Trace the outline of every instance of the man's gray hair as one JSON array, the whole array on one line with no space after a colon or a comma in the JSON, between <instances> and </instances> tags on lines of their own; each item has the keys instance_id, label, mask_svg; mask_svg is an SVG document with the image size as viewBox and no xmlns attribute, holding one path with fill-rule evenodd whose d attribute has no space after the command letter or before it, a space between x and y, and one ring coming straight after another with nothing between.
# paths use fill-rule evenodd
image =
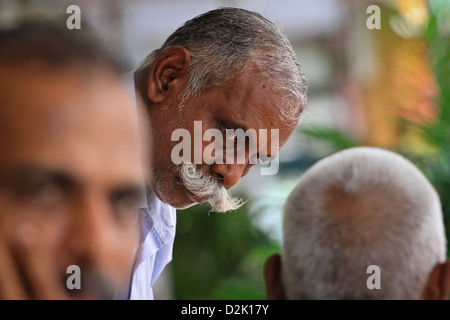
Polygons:
<instances>
[{"instance_id":1,"label":"man's gray hair","mask_svg":"<svg viewBox=\"0 0 450 320\"><path fill-rule=\"evenodd\" d=\"M378 148L360 147L339 152L318 162L304 174L288 198L284 214L284 244L282 256L282 275L284 288L289 299L420 299L430 274L436 264L444 262L446 255L446 244L440 200L435 190L426 178L410 161L395 153ZM366 273L370 265L378 266L380 271L381 289L368 288L367 281L373 272Z\"/></svg>"},{"instance_id":2,"label":"man's gray hair","mask_svg":"<svg viewBox=\"0 0 450 320\"><path fill-rule=\"evenodd\" d=\"M174 32L165 42L160 49L154 51L146 57L137 72L143 75L147 75L156 57L164 51L174 46L181 46L188 50L190 57L190 76L183 95L182 99L198 94L214 86L223 85L232 80L243 72L248 62L253 61L259 69L255 76L260 77L262 81L270 81L279 96L279 110L281 118L288 124L296 124L303 109L306 105L307 81L298 62L294 51L288 39L276 25L257 13L237 8L220 8L203 14L188 21Z\"/></svg>"}]
</instances>

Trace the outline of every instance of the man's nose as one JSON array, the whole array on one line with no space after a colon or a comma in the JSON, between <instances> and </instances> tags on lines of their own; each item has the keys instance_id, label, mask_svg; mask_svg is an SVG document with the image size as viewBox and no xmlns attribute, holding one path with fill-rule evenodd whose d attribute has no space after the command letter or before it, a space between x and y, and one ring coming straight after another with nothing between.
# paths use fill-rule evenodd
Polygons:
<instances>
[{"instance_id":1,"label":"man's nose","mask_svg":"<svg viewBox=\"0 0 450 320\"><path fill-rule=\"evenodd\" d=\"M225 187L228 189L235 185L240 179L242 177L247 173L250 167L246 164L221 164L213 163L210 168L212 175L221 179Z\"/></svg>"},{"instance_id":2,"label":"man's nose","mask_svg":"<svg viewBox=\"0 0 450 320\"><path fill-rule=\"evenodd\" d=\"M84 195L79 201L78 205L74 207L74 211L70 222L69 231L67 235L68 248L68 252L73 259L79 259L82 261L99 267L103 257L109 250L111 246L111 241L114 237L114 226L111 219L112 213L108 201L97 195Z\"/></svg>"}]
</instances>

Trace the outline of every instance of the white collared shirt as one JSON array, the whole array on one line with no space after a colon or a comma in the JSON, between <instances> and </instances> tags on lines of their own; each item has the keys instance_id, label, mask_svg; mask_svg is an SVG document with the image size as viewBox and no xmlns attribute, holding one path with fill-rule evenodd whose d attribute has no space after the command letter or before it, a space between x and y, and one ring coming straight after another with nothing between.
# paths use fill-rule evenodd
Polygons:
<instances>
[{"instance_id":1,"label":"white collared shirt","mask_svg":"<svg viewBox=\"0 0 450 320\"><path fill-rule=\"evenodd\" d=\"M128 298L131 300L148 300L153 299L153 295L152 286L164 268L172 259L173 244L175 236L176 216L176 208L162 202L151 190L147 190L146 195L146 201L140 206L141 236L140 246L134 268ZM132 95L135 100L135 90L133 72L125 74L126 85L128 85Z\"/></svg>"},{"instance_id":2,"label":"white collared shirt","mask_svg":"<svg viewBox=\"0 0 450 320\"><path fill-rule=\"evenodd\" d=\"M142 209L141 222L141 243L132 278L129 300L144 300L153 299L152 286L164 268L172 259L172 252L175 235L176 215L176 209L160 201L151 190L147 194L148 207Z\"/></svg>"}]
</instances>

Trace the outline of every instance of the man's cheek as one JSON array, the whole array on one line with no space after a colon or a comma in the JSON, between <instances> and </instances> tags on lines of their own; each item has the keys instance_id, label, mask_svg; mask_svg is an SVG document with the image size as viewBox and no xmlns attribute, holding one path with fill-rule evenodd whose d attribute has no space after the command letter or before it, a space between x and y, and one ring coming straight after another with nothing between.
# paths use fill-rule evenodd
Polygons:
<instances>
[{"instance_id":1,"label":"man's cheek","mask_svg":"<svg viewBox=\"0 0 450 320\"><path fill-rule=\"evenodd\" d=\"M29 218L33 216L31 209L24 205L20 203L16 203L11 197L7 197L3 195L0 200L0 231L4 235L6 240L11 243L17 240L22 240L19 238L29 237L33 236L31 234L27 236L27 232L26 229L34 229L37 223Z\"/></svg>"},{"instance_id":2,"label":"man's cheek","mask_svg":"<svg viewBox=\"0 0 450 320\"><path fill-rule=\"evenodd\" d=\"M129 226L124 230L118 230L117 235L110 235L115 241L111 242L110 250L112 259L116 260L116 264L117 263L125 268L131 264L133 264L136 256L140 247L140 230L139 225L140 224L136 223L131 226Z\"/></svg>"},{"instance_id":3,"label":"man's cheek","mask_svg":"<svg viewBox=\"0 0 450 320\"><path fill-rule=\"evenodd\" d=\"M18 204L1 202L2 213L0 219L0 231L4 236L9 248L14 256L19 255L23 248L35 246L38 242L40 248L46 248L40 254L56 269L58 269L61 250L60 245L64 236L64 229L59 218L52 219L35 213L31 209Z\"/></svg>"},{"instance_id":4,"label":"man's cheek","mask_svg":"<svg viewBox=\"0 0 450 320\"><path fill-rule=\"evenodd\" d=\"M105 267L113 269L111 273L115 279L116 284L120 286L125 286L132 273L134 264L138 254L139 244L139 239L133 236L134 237L128 237L119 245L114 248L114 252L110 255L111 259L108 263L105 263ZM136 234L140 234L137 231Z\"/></svg>"},{"instance_id":5,"label":"man's cheek","mask_svg":"<svg viewBox=\"0 0 450 320\"><path fill-rule=\"evenodd\" d=\"M66 215L62 214L58 216L48 215L33 212L32 208L25 208L17 206L17 210L11 211L2 218L2 226L4 234L7 234L7 238L13 248L39 241L41 248L45 248L46 256L51 259L52 263L57 264L64 251L63 244L68 232L67 227Z\"/></svg>"}]
</instances>

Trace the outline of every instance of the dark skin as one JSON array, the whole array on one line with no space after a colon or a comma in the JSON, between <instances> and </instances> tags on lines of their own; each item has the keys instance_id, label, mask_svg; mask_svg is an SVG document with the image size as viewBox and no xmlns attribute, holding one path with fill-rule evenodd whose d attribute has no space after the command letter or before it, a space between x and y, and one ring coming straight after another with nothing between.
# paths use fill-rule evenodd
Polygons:
<instances>
[{"instance_id":1,"label":"dark skin","mask_svg":"<svg viewBox=\"0 0 450 320\"><path fill-rule=\"evenodd\" d=\"M140 197L142 174L138 133L132 116L133 104L119 79L106 71L92 67L88 77L76 69L54 69L38 61L29 61L19 64L0 64L0 155L0 254L0 299L66 299L74 297L86 299L105 298L94 288L82 285L81 290L66 291L67 266L78 265L81 270L81 281L92 271L106 279L114 289L121 290L127 287L139 241L138 215L135 209Z\"/></svg>"},{"instance_id":2,"label":"dark skin","mask_svg":"<svg viewBox=\"0 0 450 320\"><path fill-rule=\"evenodd\" d=\"M445 261L447 262L437 264L430 274L428 281L423 291L421 299L424 300L446 300L449 298L450 288L450 261ZM282 263L281 254L276 253L267 258L264 268L264 277L266 288L266 292L268 300L285 300L287 299L282 281Z\"/></svg>"},{"instance_id":3,"label":"dark skin","mask_svg":"<svg viewBox=\"0 0 450 320\"><path fill-rule=\"evenodd\" d=\"M279 98L276 93L276 88L271 88L267 82L262 80L260 71L255 63L250 60L245 71L238 78L223 86L210 88L198 96L188 98L184 103L183 110L179 110L179 96L184 90L189 78L189 67L190 57L189 53L185 48L177 46L168 49L160 54L155 60L146 79L136 78L137 91L147 106L154 135L153 145L158 147L154 149L152 157L153 161L153 177L152 188L158 197L164 202L178 209L186 208L202 201L189 192L180 181L178 167L171 161L171 151L178 142L170 140L173 131L180 128L185 128L194 136L194 121L202 121L203 132L210 128L216 128L222 131L225 137L225 129L245 129L254 128L257 133L259 129L267 129L268 135L258 142L256 154L246 154L245 164L214 163L210 165L204 163L197 165L200 169L222 181L226 188L231 188L245 175L253 165L249 162L250 157L275 156L278 152L271 154L271 146L264 141L271 141L270 129L279 129L279 149L283 146L294 131L295 126L286 126L280 117L276 107ZM203 142L203 150L211 142Z\"/></svg>"}]
</instances>

